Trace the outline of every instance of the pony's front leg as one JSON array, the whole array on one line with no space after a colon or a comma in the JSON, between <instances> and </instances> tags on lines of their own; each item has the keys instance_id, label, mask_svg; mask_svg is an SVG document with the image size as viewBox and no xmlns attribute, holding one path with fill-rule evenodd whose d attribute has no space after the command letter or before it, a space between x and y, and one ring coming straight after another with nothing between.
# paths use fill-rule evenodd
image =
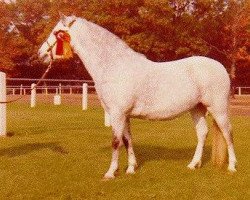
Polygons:
<instances>
[{"instance_id":1,"label":"pony's front leg","mask_svg":"<svg viewBox=\"0 0 250 200\"><path fill-rule=\"evenodd\" d=\"M111 179L115 178L115 173L118 169L119 150L119 149L122 144L122 138L123 134L126 124L126 115L118 112L111 112L110 114L111 120L111 124L113 133L112 146L112 157L110 166L107 172L104 177L104 179Z\"/></svg>"},{"instance_id":2,"label":"pony's front leg","mask_svg":"<svg viewBox=\"0 0 250 200\"><path fill-rule=\"evenodd\" d=\"M133 174L135 173L135 169L137 166L136 158L134 152L133 148L131 135L130 128L130 121L127 117L126 124L123 136L123 142L126 148L128 157L128 167L126 171L127 174Z\"/></svg>"}]
</instances>

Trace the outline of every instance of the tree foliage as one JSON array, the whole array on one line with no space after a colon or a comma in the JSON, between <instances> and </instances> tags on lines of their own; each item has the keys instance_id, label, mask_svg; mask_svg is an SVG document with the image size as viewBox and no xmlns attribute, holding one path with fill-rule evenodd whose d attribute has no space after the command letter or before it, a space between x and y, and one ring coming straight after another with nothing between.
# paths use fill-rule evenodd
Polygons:
<instances>
[{"instance_id":1,"label":"tree foliage","mask_svg":"<svg viewBox=\"0 0 250 200\"><path fill-rule=\"evenodd\" d=\"M160 62L174 60L194 55L202 55L211 57L221 62L225 65L233 80L240 84L250 84L246 79L246 70L249 74L250 60L250 44L249 40L250 36L250 4L248 0L223 0L223 1L211 0L111 0L106 1L102 0L17 0L12 3L4 3L4 1L0 1L0 12L4 14L0 16L0 69L7 72L8 76L30 77L34 78L40 76L45 67L36 57L38 48L45 39L59 18L58 12L60 11L68 15L74 14L74 15L85 18L106 28L128 43L129 46L135 50L146 55L149 59ZM82 63L76 55L73 60L57 64L54 71L49 74L54 78L90 78L83 66ZM240 73L244 70L244 74Z\"/></svg>"}]
</instances>

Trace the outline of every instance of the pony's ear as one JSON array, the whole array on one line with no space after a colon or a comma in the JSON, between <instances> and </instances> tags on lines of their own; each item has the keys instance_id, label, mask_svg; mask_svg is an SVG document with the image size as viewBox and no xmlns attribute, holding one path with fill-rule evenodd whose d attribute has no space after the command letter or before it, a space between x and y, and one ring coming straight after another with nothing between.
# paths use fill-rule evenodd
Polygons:
<instances>
[{"instance_id":1,"label":"pony's ear","mask_svg":"<svg viewBox=\"0 0 250 200\"><path fill-rule=\"evenodd\" d=\"M62 22L65 22L66 20L67 16L65 15L61 12L59 12L59 15Z\"/></svg>"}]
</instances>

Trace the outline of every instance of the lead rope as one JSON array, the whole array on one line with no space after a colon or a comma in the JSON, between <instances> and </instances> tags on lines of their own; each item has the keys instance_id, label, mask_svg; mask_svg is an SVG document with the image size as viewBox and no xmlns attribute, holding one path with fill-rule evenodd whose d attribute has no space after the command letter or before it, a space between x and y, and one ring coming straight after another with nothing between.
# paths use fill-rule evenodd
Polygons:
<instances>
[{"instance_id":1,"label":"lead rope","mask_svg":"<svg viewBox=\"0 0 250 200\"><path fill-rule=\"evenodd\" d=\"M38 81L37 84L33 85L35 86L31 88L31 92L32 91L37 88L37 86L41 83L48 73L52 67L53 59L51 59L49 64L46 70L42 76ZM7 104L15 102L21 99L26 96L28 95L24 95L21 97L17 98L13 100L5 101L0 101L0 104Z\"/></svg>"}]
</instances>

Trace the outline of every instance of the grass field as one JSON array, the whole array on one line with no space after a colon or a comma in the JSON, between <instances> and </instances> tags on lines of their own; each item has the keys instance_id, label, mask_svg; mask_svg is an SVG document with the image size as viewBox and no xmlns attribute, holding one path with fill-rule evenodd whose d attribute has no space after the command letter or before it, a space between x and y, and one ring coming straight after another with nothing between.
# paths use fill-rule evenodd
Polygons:
<instances>
[{"instance_id":1,"label":"grass field","mask_svg":"<svg viewBox=\"0 0 250 200\"><path fill-rule=\"evenodd\" d=\"M132 120L132 129L134 144L139 166L136 174L132 176L125 175L126 163L126 151L122 150L120 160L120 168L118 177L114 180L106 182L101 180L109 165L111 156L111 129L103 127L103 110L97 106L90 108L86 111L82 111L80 106L56 106L40 104L34 109L29 108L28 104L16 104L8 105L8 133L13 137L0 138L0 199L63 199L67 200L74 199L195 199L199 200L212 199L224 200L243 199L250 199L250 134L250 117L233 117L234 136L238 161L238 172L234 175L214 168L210 161L211 148L210 144L211 136L209 136L206 144L203 167L196 171L191 171L186 168L194 153L196 142L196 138L192 123L188 114L174 120L165 122L153 122L137 120Z\"/></svg>"}]
</instances>

